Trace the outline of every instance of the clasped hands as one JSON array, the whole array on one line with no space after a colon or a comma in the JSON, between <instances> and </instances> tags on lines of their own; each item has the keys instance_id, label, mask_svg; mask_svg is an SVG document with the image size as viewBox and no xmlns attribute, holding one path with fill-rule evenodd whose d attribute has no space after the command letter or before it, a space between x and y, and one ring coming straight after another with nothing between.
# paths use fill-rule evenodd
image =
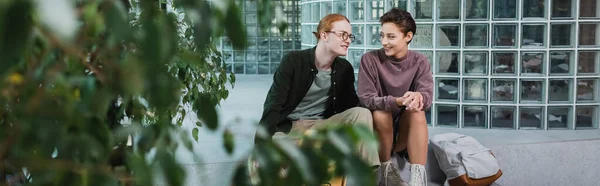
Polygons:
<instances>
[{"instance_id":1,"label":"clasped hands","mask_svg":"<svg viewBox=\"0 0 600 186\"><path fill-rule=\"evenodd\" d=\"M396 98L396 102L398 106L406 106L407 111L408 110L415 111L421 111L423 108L423 97L421 93L419 92L409 92L411 91L404 93L404 96Z\"/></svg>"}]
</instances>

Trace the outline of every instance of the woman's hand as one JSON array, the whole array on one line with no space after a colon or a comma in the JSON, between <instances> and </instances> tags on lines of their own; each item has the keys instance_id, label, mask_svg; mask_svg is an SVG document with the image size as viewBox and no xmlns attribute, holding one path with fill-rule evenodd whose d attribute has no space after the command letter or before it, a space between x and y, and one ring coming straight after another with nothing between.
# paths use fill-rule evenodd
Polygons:
<instances>
[{"instance_id":1,"label":"woman's hand","mask_svg":"<svg viewBox=\"0 0 600 186\"><path fill-rule=\"evenodd\" d=\"M422 104L423 97L421 93L419 92L412 92L408 91L410 92L406 92L404 96L396 100L399 104L397 105L402 105L407 107L407 110L418 111L422 110L423 108L423 102Z\"/></svg>"}]
</instances>

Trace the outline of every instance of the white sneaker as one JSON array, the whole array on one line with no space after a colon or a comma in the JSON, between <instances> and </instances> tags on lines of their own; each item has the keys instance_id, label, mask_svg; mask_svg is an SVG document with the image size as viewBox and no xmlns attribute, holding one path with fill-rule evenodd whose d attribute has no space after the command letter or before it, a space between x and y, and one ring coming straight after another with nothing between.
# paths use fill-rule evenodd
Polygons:
<instances>
[{"instance_id":1,"label":"white sneaker","mask_svg":"<svg viewBox=\"0 0 600 186\"><path fill-rule=\"evenodd\" d=\"M411 186L427 186L427 173L425 167L425 166L417 164L411 164L410 168L411 176L409 184Z\"/></svg>"},{"instance_id":2,"label":"white sneaker","mask_svg":"<svg viewBox=\"0 0 600 186\"><path fill-rule=\"evenodd\" d=\"M401 175L400 177L400 172L394 164L390 161L384 162L381 165L380 169L381 174L379 186L408 186L408 184L402 180Z\"/></svg>"}]
</instances>

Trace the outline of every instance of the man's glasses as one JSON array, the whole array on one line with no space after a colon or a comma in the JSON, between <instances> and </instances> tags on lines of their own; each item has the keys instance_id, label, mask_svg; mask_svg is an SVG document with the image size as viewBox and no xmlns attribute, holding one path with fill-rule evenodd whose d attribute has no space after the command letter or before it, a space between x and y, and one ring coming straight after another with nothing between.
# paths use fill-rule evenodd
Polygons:
<instances>
[{"instance_id":1,"label":"man's glasses","mask_svg":"<svg viewBox=\"0 0 600 186\"><path fill-rule=\"evenodd\" d=\"M338 31L325 31L328 33L333 33L339 37L341 37L344 41L348 39L350 39L350 43L353 43L355 39L355 36L352 34L346 33L348 32Z\"/></svg>"}]
</instances>

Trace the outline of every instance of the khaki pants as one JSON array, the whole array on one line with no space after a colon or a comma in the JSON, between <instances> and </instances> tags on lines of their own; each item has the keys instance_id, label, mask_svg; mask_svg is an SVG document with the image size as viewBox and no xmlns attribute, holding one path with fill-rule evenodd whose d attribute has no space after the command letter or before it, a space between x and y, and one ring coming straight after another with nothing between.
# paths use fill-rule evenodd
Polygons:
<instances>
[{"instance_id":1,"label":"khaki pants","mask_svg":"<svg viewBox=\"0 0 600 186\"><path fill-rule=\"evenodd\" d=\"M362 125L368 128L371 133L373 133L373 120L371 111L365 108L359 107L354 107L343 112L332 116L330 118L323 120L297 120L292 123L292 127L290 133L303 133L311 129L317 129L331 124L335 124L344 123L352 125ZM380 162L378 154L378 150L376 145L368 145L362 142L358 142L358 151L361 156L369 165L374 166L379 166ZM285 138L286 134L282 132L276 132L273 137L274 139L281 138Z\"/></svg>"}]
</instances>

